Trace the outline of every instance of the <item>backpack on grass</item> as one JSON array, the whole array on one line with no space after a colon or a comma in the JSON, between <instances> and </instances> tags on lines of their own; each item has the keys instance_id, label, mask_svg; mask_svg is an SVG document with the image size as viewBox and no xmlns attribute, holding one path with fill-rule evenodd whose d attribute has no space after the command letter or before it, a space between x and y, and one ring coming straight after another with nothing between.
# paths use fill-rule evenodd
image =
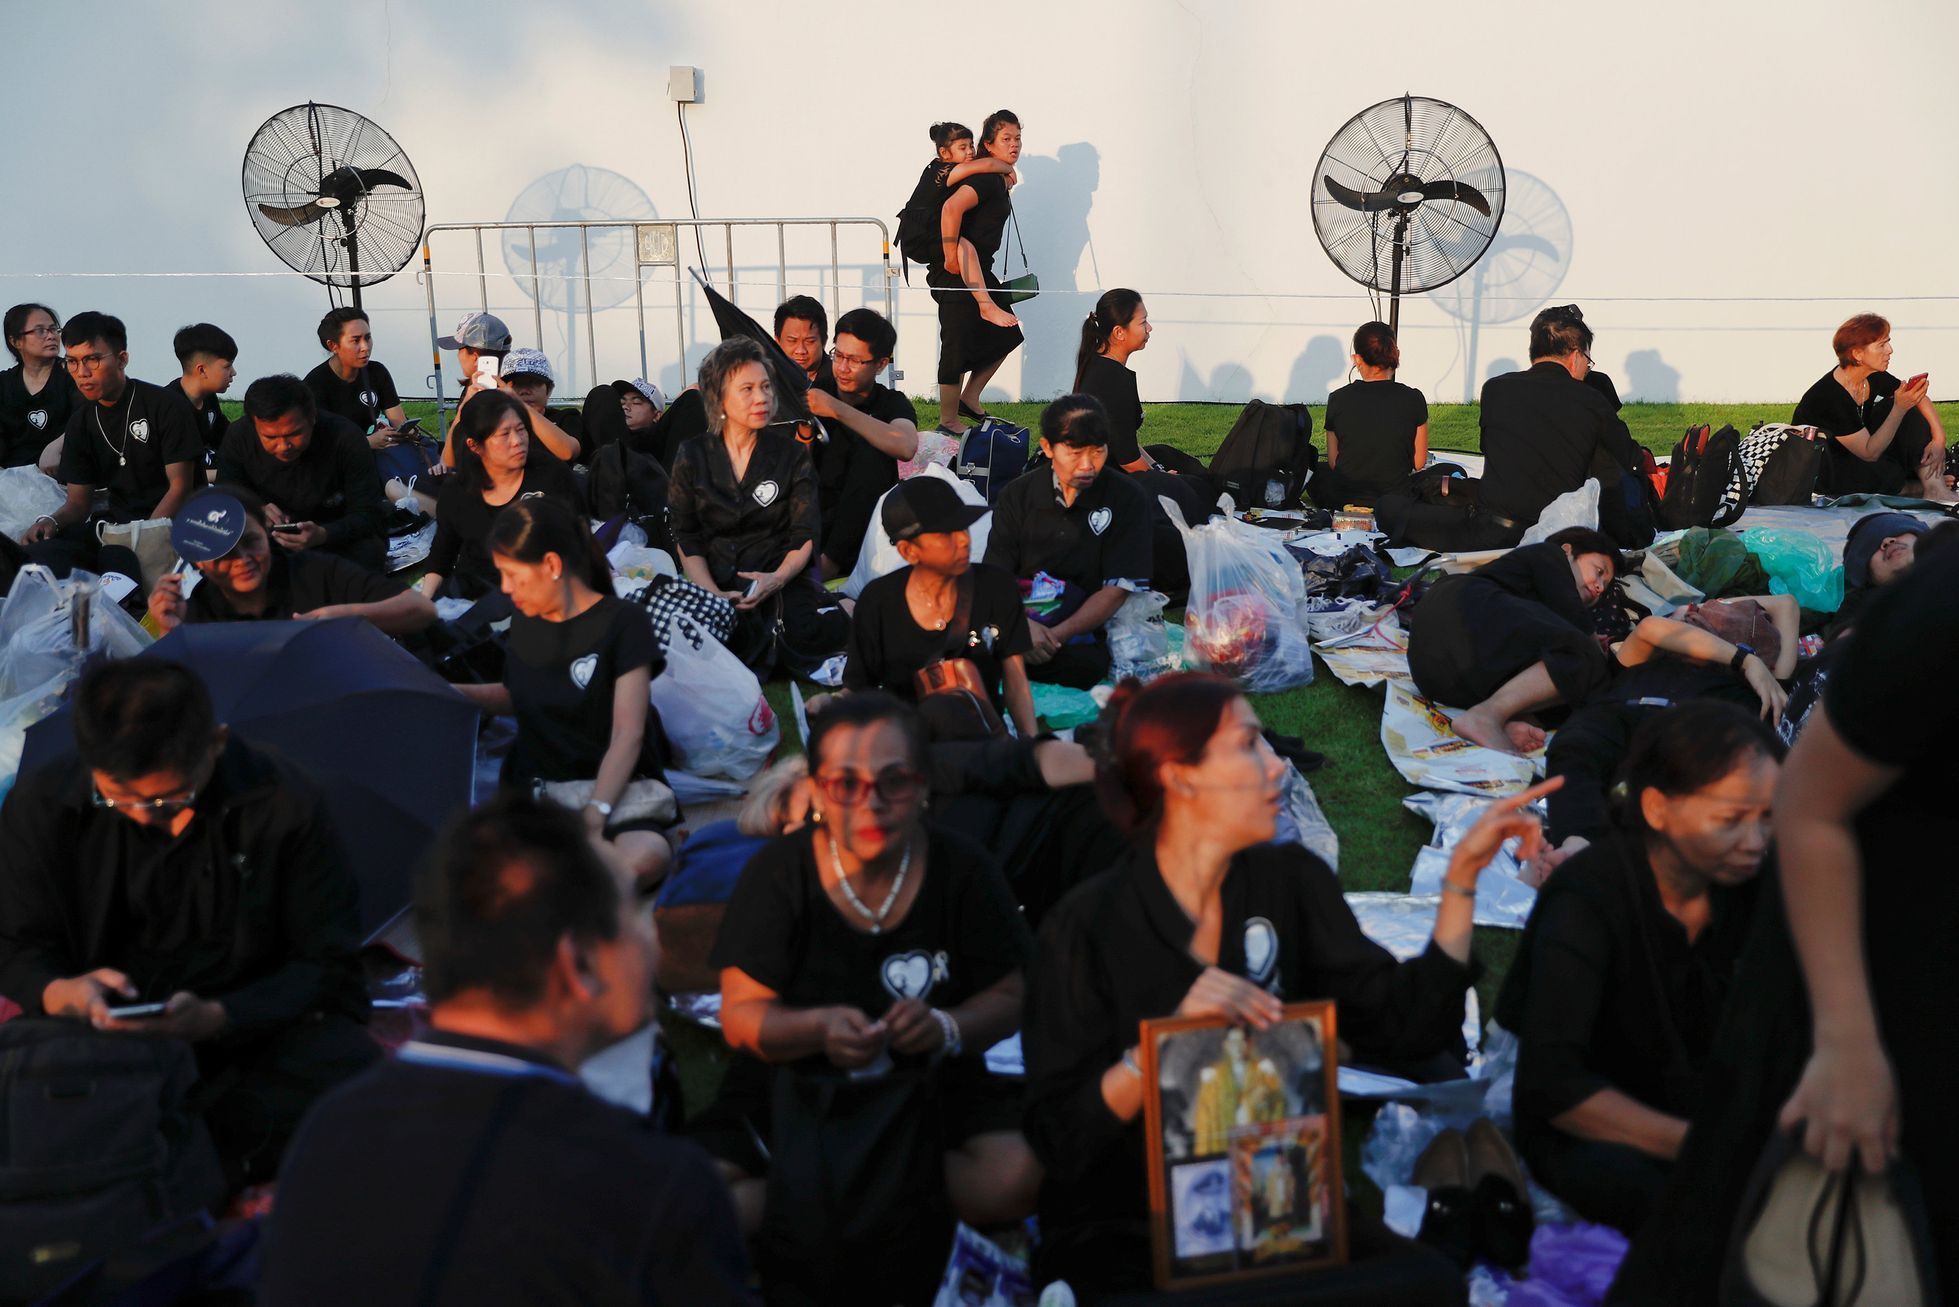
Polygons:
<instances>
[{"instance_id":1,"label":"backpack on grass","mask_svg":"<svg viewBox=\"0 0 1959 1307\"><path fill-rule=\"evenodd\" d=\"M1243 409L1209 464L1210 477L1220 493L1229 494L1238 509L1257 508L1272 509L1298 507L1306 481L1317 464L1317 451L1311 442L1312 417L1306 404L1270 404L1254 398Z\"/></svg>"},{"instance_id":2,"label":"backpack on grass","mask_svg":"<svg viewBox=\"0 0 1959 1307\"><path fill-rule=\"evenodd\" d=\"M1730 424L1715 431L1705 424L1688 429L1673 451L1663 499L1660 504L1659 527L1668 530L1728 526L1742 515L1749 501L1749 483L1740 456L1740 436Z\"/></svg>"}]
</instances>

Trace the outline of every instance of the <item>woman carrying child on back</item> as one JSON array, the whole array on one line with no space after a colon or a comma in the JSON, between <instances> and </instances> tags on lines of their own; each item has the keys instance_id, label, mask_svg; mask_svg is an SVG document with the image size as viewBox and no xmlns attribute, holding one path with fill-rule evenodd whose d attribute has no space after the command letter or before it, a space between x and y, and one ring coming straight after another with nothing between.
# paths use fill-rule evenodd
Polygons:
<instances>
[{"instance_id":1,"label":"woman carrying child on back","mask_svg":"<svg viewBox=\"0 0 1959 1307\"><path fill-rule=\"evenodd\" d=\"M976 157L972 130L960 123L943 122L934 124L928 131L935 147L935 157L926 164L905 208L905 215L917 215L917 221L925 224L936 245L939 216L950 193L970 177L986 174L1002 174L1009 189L1019 180L1010 162L988 156ZM966 285L976 296L982 319L1003 327L1018 326L1017 317L994 303L984 282L983 265L970 241L962 236L958 243L959 274Z\"/></svg>"}]
</instances>

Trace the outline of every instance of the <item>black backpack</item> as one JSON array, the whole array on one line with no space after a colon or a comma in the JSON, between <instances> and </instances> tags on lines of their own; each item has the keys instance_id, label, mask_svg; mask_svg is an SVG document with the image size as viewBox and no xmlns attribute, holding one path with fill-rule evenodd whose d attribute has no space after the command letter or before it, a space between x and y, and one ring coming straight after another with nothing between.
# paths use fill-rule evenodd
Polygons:
<instances>
[{"instance_id":1,"label":"black backpack","mask_svg":"<svg viewBox=\"0 0 1959 1307\"><path fill-rule=\"evenodd\" d=\"M1665 530L1727 527L1744 513L1749 498L1746 474L1740 456L1740 436L1730 424L1712 432L1706 424L1688 429L1673 451L1665 493L1660 505L1659 524Z\"/></svg>"},{"instance_id":2,"label":"black backpack","mask_svg":"<svg viewBox=\"0 0 1959 1307\"><path fill-rule=\"evenodd\" d=\"M0 1135L0 1302L38 1299L100 1257L133 1246L155 1227L205 1208L223 1198L226 1186L215 1149L189 1098L197 1077L195 1058L187 1043L97 1031L77 1021L47 1018L17 1018L0 1025L0 1112L8 1123Z\"/></svg>"},{"instance_id":3,"label":"black backpack","mask_svg":"<svg viewBox=\"0 0 1959 1307\"><path fill-rule=\"evenodd\" d=\"M1278 509L1298 506L1306 480L1317 464L1317 449L1311 444L1312 417L1306 404L1270 404L1253 398L1243 409L1209 464L1210 477L1221 493L1229 494L1239 510L1251 508Z\"/></svg>"},{"instance_id":4,"label":"black backpack","mask_svg":"<svg viewBox=\"0 0 1959 1307\"><path fill-rule=\"evenodd\" d=\"M1595 451L1590 472L1600 483L1599 514L1600 530L1623 549L1639 550L1651 544L1657 533L1656 526L1660 505L1644 467L1627 468L1601 445ZM1643 462L1650 463L1652 458L1643 448L1637 453L1644 456Z\"/></svg>"},{"instance_id":5,"label":"black backpack","mask_svg":"<svg viewBox=\"0 0 1959 1307\"><path fill-rule=\"evenodd\" d=\"M936 160L926 166L905 205L899 212L895 241L901 256L901 264L908 283L909 262L918 262L931 269L945 262L940 222L946 195L942 178L944 170L951 166Z\"/></svg>"}]
</instances>

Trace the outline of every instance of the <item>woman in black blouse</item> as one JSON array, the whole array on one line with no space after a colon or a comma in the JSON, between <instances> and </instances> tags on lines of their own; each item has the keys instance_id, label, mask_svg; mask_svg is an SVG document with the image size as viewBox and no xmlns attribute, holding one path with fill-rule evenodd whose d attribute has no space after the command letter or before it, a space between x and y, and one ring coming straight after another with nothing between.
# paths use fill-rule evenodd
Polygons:
<instances>
[{"instance_id":1,"label":"woman in black blouse","mask_svg":"<svg viewBox=\"0 0 1959 1307\"><path fill-rule=\"evenodd\" d=\"M1518 1144L1533 1176L1585 1218L1633 1234L1656 1206L1699 1099L1700 1080L1753 911L1757 878L1767 846L1782 745L1759 719L1730 704L1703 699L1666 710L1640 727L1627 756L1618 828L1564 862L1542 889L1498 1002L1497 1019L1519 1039L1514 1106Z\"/></svg>"},{"instance_id":2,"label":"woman in black blouse","mask_svg":"<svg viewBox=\"0 0 1959 1307\"><path fill-rule=\"evenodd\" d=\"M627 811L622 803L633 780L663 781L670 750L649 697L650 682L665 666L644 609L614 597L609 568L580 512L549 499L516 502L498 513L486 544L516 612L511 621L503 683L456 687L487 713L516 715L518 734L502 773L505 786L527 788L544 782L593 781L591 797L580 813L592 835L609 840L643 888L660 880L671 860L672 848L663 832L677 815Z\"/></svg>"},{"instance_id":3,"label":"woman in black blouse","mask_svg":"<svg viewBox=\"0 0 1959 1307\"><path fill-rule=\"evenodd\" d=\"M926 277L939 308L941 343L938 376L940 395L940 430L955 435L963 433L960 415L980 420L987 415L980 405L984 387L1008 356L1023 342L1022 329L984 320L975 293L966 288L961 269L960 242L970 242L986 283L996 293L1002 286L992 267L1012 209L1005 174L987 171L969 177L951 192L941 210L942 257ZM1021 125L1015 114L1003 108L984 119L980 153L1012 168L1021 151ZM995 294L994 304L1004 318L1011 316Z\"/></svg>"},{"instance_id":4,"label":"woman in black blouse","mask_svg":"<svg viewBox=\"0 0 1959 1307\"><path fill-rule=\"evenodd\" d=\"M1832 436L1821 490L1834 495L1862 492L1915 496L1942 502L1959 499L1947 485L1945 474L1945 434L1936 409L1928 399L1929 379L1925 373L1904 381L1888 371L1893 352L1889 321L1876 314L1859 314L1843 323L1832 340L1839 364L1806 391L1791 417L1794 424L1814 426Z\"/></svg>"},{"instance_id":5,"label":"woman in black blouse","mask_svg":"<svg viewBox=\"0 0 1959 1307\"><path fill-rule=\"evenodd\" d=\"M699 385L709 430L686 441L676 453L669 490L670 527L686 579L734 602L739 620L733 650L751 665L767 666L777 615L782 619L782 638L796 659L813 665L842 650L848 635L848 615L816 581L811 565L820 526L816 482L808 449L779 427L772 427L774 395L764 354L756 341L738 337L719 344L701 363Z\"/></svg>"},{"instance_id":6,"label":"woman in black blouse","mask_svg":"<svg viewBox=\"0 0 1959 1307\"><path fill-rule=\"evenodd\" d=\"M452 432L458 470L444 478L437 503L437 527L420 590L431 599L445 593L472 600L497 590L500 580L487 545L491 524L500 509L519 500L550 498L573 508L582 506L578 487L567 466L535 442L529 409L505 391L481 392L458 412Z\"/></svg>"},{"instance_id":7,"label":"woman in black blouse","mask_svg":"<svg viewBox=\"0 0 1959 1307\"><path fill-rule=\"evenodd\" d=\"M1409 474L1427 465L1428 410L1421 391L1394 380L1401 356L1395 334L1387 323L1365 323L1354 333L1352 362L1360 378L1333 392L1328 399L1324 425L1327 448L1327 465L1308 482L1309 495L1322 507L1340 509L1350 503L1373 506L1383 492L1406 484Z\"/></svg>"},{"instance_id":8,"label":"woman in black blouse","mask_svg":"<svg viewBox=\"0 0 1959 1307\"><path fill-rule=\"evenodd\" d=\"M811 724L811 825L773 841L749 862L729 903L712 962L721 969L723 1027L730 1046L773 1067L770 1108L747 1119L745 1133L769 1147L742 1168L771 1170L758 1252L771 1300L931 1303L950 1247L952 1213L977 1226L1021 1219L1031 1210L1040 1170L1019 1131L1022 1085L987 1071L982 1054L1019 1027L1028 939L1007 883L984 850L926 824L926 747L916 715L889 695L871 691L839 699ZM831 1188L870 1172L879 1198L823 1209L846 1198ZM893 1108L910 1129L863 1138L859 1127Z\"/></svg>"},{"instance_id":9,"label":"woman in black blouse","mask_svg":"<svg viewBox=\"0 0 1959 1307\"><path fill-rule=\"evenodd\" d=\"M61 436L70 414L79 403L79 393L61 360L60 323L53 310L41 304L25 303L12 306L4 314L4 342L16 365L0 372L0 466L35 466L50 443Z\"/></svg>"},{"instance_id":10,"label":"woman in black blouse","mask_svg":"<svg viewBox=\"0 0 1959 1307\"><path fill-rule=\"evenodd\" d=\"M1208 674L1184 673L1118 687L1104 716L1106 750L1099 781L1110 816L1133 834L1132 858L1077 888L1054 909L1042 928L1029 996L1024 1040L1029 1077L1028 1139L1042 1163L1040 1280L1067 1280L1081 1301L1151 1283L1139 1022L1173 1015L1221 1017L1262 1028L1274 1023L1286 1001L1333 999L1343 1035L1359 1055L1414 1060L1459 1050L1464 996L1476 974L1470 951L1472 906L1481 869L1510 836L1534 848L1539 826L1522 808L1555 781L1500 802L1453 850L1431 946L1404 964L1364 937L1331 870L1300 846L1273 844L1285 764L1268 747L1251 706L1233 682ZM1301 1278L1294 1301L1339 1301L1361 1281L1405 1274L1396 1303L1461 1302L1464 1285L1450 1260L1350 1213L1352 1266Z\"/></svg>"}]
</instances>

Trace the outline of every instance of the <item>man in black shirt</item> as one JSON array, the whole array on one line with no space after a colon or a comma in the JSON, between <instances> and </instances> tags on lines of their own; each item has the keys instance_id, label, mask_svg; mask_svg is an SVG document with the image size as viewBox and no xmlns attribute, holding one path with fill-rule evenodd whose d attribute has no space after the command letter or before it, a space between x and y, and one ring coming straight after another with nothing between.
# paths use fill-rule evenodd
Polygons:
<instances>
[{"instance_id":1,"label":"man in black shirt","mask_svg":"<svg viewBox=\"0 0 1959 1307\"><path fill-rule=\"evenodd\" d=\"M330 356L306 375L305 382L314 393L319 411L335 414L349 421L366 435L371 448L379 450L395 443L394 429L407 422L399 395L386 366L371 359L373 340L368 320L360 310L345 306L328 311L319 324L317 337Z\"/></svg>"},{"instance_id":2,"label":"man in black shirt","mask_svg":"<svg viewBox=\"0 0 1959 1307\"><path fill-rule=\"evenodd\" d=\"M1098 401L1082 395L1055 400L1042 415L1041 449L1050 464L1012 481L996 500L984 561L1028 580L1042 571L1070 587L1055 618L1030 623L1033 645L1026 657L1031 679L1087 689L1107 675L1111 659L1104 627L1131 593L1151 589L1153 551L1150 507L1143 491L1128 476L1106 467L1108 420Z\"/></svg>"},{"instance_id":3,"label":"man in black shirt","mask_svg":"<svg viewBox=\"0 0 1959 1307\"><path fill-rule=\"evenodd\" d=\"M198 417L198 429L205 453L204 465L207 470L215 467L217 450L227 428L220 398L235 378L236 341L222 329L210 323L197 323L180 328L173 338L173 349L182 369L182 376L169 385L184 396Z\"/></svg>"},{"instance_id":4,"label":"man in black shirt","mask_svg":"<svg viewBox=\"0 0 1959 1307\"><path fill-rule=\"evenodd\" d=\"M245 392L243 417L228 430L217 456L217 481L247 488L265 501L267 522L278 545L290 552L316 550L342 557L377 572L387 570L385 527L389 512L372 453L357 428L337 415L317 412L312 391L291 374L277 374L254 381Z\"/></svg>"},{"instance_id":5,"label":"man in black shirt","mask_svg":"<svg viewBox=\"0 0 1959 1307\"><path fill-rule=\"evenodd\" d=\"M149 614L165 634L183 622L364 618L385 633L396 637L418 634L436 621L433 602L390 577L322 551L288 552L273 548L267 525L269 509L250 490L222 484L191 497L173 523L172 541L180 556L194 565L202 580L186 597L179 573L162 576L149 596Z\"/></svg>"},{"instance_id":6,"label":"man in black shirt","mask_svg":"<svg viewBox=\"0 0 1959 1307\"><path fill-rule=\"evenodd\" d=\"M83 676L74 695L73 726L78 755L25 774L0 810L8 873L0 881L0 990L31 1015L74 1017L101 1029L189 1041L197 1052L212 1135L234 1184L270 1177L278 1165L285 1141L312 1098L380 1055L364 1028L368 1007L359 961L358 892L315 786L291 765L228 735L199 677L177 663L149 657L99 664ZM161 1004L157 1013L115 1015L124 1004Z\"/></svg>"},{"instance_id":7,"label":"man in black shirt","mask_svg":"<svg viewBox=\"0 0 1959 1307\"><path fill-rule=\"evenodd\" d=\"M414 907L432 1008L429 1032L317 1105L290 1152L267 1238L260 1302L271 1307L400 1301L406 1291L425 1304L493 1307L550 1301L705 1306L750 1303L742 1245L725 1187L705 1154L586 1092L571 1068L648 1023L656 944L647 915L634 911L624 876L604 862L577 817L526 796L505 795L457 820L421 873Z\"/></svg>"},{"instance_id":8,"label":"man in black shirt","mask_svg":"<svg viewBox=\"0 0 1959 1307\"><path fill-rule=\"evenodd\" d=\"M803 368L812 385L831 380L831 367L824 348L829 330L828 315L819 301L809 295L797 295L780 304L774 314L774 334L777 343L795 364Z\"/></svg>"},{"instance_id":9,"label":"man in black shirt","mask_svg":"<svg viewBox=\"0 0 1959 1307\"><path fill-rule=\"evenodd\" d=\"M584 435L582 414L575 408L550 406L550 400L555 388L555 372L548 358L540 349L521 348L510 351L504 358L502 376L505 388L537 416L543 416L578 443L577 461L588 462L595 451Z\"/></svg>"},{"instance_id":10,"label":"man in black shirt","mask_svg":"<svg viewBox=\"0 0 1959 1307\"><path fill-rule=\"evenodd\" d=\"M818 557L825 580L845 573L854 565L880 496L898 482L897 462L914 457L917 447L915 412L909 399L877 382L877 373L888 364L895 348L896 331L886 319L866 307L846 312L837 323L835 348L829 353L834 375L814 382L807 399L812 413L827 421L828 441L814 447L823 533Z\"/></svg>"},{"instance_id":11,"label":"man in black shirt","mask_svg":"<svg viewBox=\"0 0 1959 1307\"><path fill-rule=\"evenodd\" d=\"M64 572L72 566L98 567L102 553L91 519L96 489L107 488L109 504L101 520L119 523L170 517L195 488L204 459L195 415L180 394L127 376L126 330L118 318L92 311L75 315L63 330L67 368L84 403L70 418L64 436L59 478L68 487L65 504L31 524L21 537L39 559ZM131 557L115 568L142 580L141 569Z\"/></svg>"}]
</instances>

